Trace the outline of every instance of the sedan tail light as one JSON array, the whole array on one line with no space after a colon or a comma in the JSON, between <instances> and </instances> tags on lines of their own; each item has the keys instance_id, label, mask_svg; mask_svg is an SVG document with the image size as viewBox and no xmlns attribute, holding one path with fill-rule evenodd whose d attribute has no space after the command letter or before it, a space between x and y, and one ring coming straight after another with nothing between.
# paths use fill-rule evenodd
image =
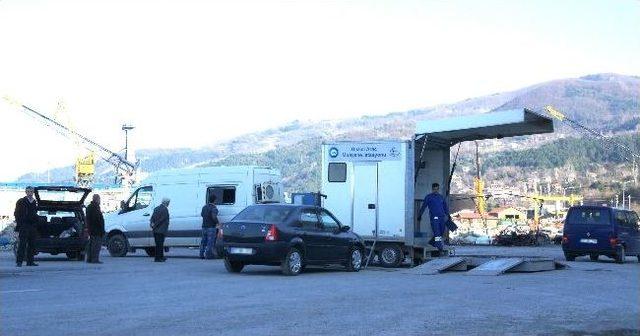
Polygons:
<instances>
[{"instance_id":1,"label":"sedan tail light","mask_svg":"<svg viewBox=\"0 0 640 336\"><path fill-rule=\"evenodd\" d=\"M278 239L278 232L275 224L271 224L271 225L269 229L265 238L265 241L277 241Z\"/></svg>"}]
</instances>

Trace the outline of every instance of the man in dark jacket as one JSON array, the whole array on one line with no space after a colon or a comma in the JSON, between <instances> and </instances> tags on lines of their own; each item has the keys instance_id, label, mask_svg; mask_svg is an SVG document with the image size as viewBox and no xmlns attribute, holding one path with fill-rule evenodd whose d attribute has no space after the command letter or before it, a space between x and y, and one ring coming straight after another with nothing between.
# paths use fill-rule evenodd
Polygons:
<instances>
[{"instance_id":1,"label":"man in dark jacket","mask_svg":"<svg viewBox=\"0 0 640 336\"><path fill-rule=\"evenodd\" d=\"M150 219L150 225L153 231L154 238L155 242L155 262L163 262L167 260L164 256L164 241L168 230L169 222L169 214L168 207L170 202L170 198L163 198L162 203L154 209L153 213Z\"/></svg>"},{"instance_id":2,"label":"man in dark jacket","mask_svg":"<svg viewBox=\"0 0 640 336\"><path fill-rule=\"evenodd\" d=\"M28 186L25 190L26 196L17 201L14 213L16 224L15 232L17 230L19 239L16 263L16 267L21 267L26 254L27 266L39 266L34 262L35 248L35 242L37 234L37 230L36 227L38 222L37 207L37 202L34 196L34 187Z\"/></svg>"},{"instance_id":3,"label":"man in dark jacket","mask_svg":"<svg viewBox=\"0 0 640 336\"><path fill-rule=\"evenodd\" d=\"M94 194L91 202L86 209L86 221L90 237L87 258L87 263L103 263L99 261L99 256L105 231L104 224L104 218L100 208L100 197L98 194Z\"/></svg>"},{"instance_id":4,"label":"man in dark jacket","mask_svg":"<svg viewBox=\"0 0 640 336\"><path fill-rule=\"evenodd\" d=\"M215 205L216 197L213 193L209 197L209 203L202 207L201 215L203 219L202 226L202 237L200 247L200 259L212 259L216 240L219 222L217 217L218 213L218 209Z\"/></svg>"}]
</instances>

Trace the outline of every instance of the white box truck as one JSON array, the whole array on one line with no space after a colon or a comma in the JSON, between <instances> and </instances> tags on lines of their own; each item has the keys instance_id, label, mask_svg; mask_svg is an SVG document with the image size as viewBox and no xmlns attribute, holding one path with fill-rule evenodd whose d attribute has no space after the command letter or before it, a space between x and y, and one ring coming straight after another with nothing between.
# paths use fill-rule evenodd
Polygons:
<instances>
[{"instance_id":1,"label":"white box truck","mask_svg":"<svg viewBox=\"0 0 640 336\"><path fill-rule=\"evenodd\" d=\"M280 171L268 167L248 166L234 166L232 167L216 167L168 170L152 173L135 189L127 200L122 202L120 211L105 216L106 245L110 255L120 257L139 248L144 249L150 256L154 254L154 240L149 225L149 220L154 208L159 205L164 197L170 198L170 226L165 242L165 247L197 247L200 243L202 228L201 208L205 205L210 194L216 194L216 204L219 211L218 217L221 223L228 221L247 206L258 203L282 202L283 198Z\"/></svg>"},{"instance_id":2,"label":"white box truck","mask_svg":"<svg viewBox=\"0 0 640 336\"><path fill-rule=\"evenodd\" d=\"M351 227L353 231L362 236L368 248L374 252L383 266L396 267L408 256L415 265L420 263L435 250L429 243L433 236L428 215L423 216L421 224L416 221L417 213L426 194L430 192L432 183L440 183L441 193L446 194L450 170L450 147L460 142L553 132L553 121L528 109L520 109L486 113L477 115L417 122L415 137L411 140L381 141L339 141L322 144L322 193L326 195L324 207L331 211L343 224Z\"/></svg>"}]
</instances>

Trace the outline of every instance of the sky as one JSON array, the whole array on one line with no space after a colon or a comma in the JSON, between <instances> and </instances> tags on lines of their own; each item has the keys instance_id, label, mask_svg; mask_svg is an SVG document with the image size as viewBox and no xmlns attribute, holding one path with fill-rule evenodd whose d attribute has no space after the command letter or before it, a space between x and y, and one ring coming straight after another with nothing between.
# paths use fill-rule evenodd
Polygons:
<instances>
[{"instance_id":1,"label":"sky","mask_svg":"<svg viewBox=\"0 0 640 336\"><path fill-rule=\"evenodd\" d=\"M62 120L78 131L115 151L124 147L123 123L135 125L130 141L137 148L203 147L254 131L275 127L296 120L338 119L403 111L494 93L513 90L544 81L608 72L640 76L640 0L512 1L508 0L458 1L214 1L175 0L155 1L46 1L0 0L0 94ZM25 173L74 164L78 146L0 99L0 181L10 181Z\"/></svg>"}]
</instances>

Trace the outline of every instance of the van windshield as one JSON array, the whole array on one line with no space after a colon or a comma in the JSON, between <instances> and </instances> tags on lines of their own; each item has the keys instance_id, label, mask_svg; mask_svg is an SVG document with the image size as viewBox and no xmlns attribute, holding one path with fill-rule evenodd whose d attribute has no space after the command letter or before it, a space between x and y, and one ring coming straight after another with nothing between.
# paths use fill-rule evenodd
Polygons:
<instances>
[{"instance_id":1,"label":"van windshield","mask_svg":"<svg viewBox=\"0 0 640 336\"><path fill-rule=\"evenodd\" d=\"M576 208L571 210L567 218L567 222L571 225L611 225L610 217L610 213L606 209L596 208Z\"/></svg>"},{"instance_id":2,"label":"van windshield","mask_svg":"<svg viewBox=\"0 0 640 336\"><path fill-rule=\"evenodd\" d=\"M271 223L281 223L286 219L293 209L290 207L286 207L274 205L272 206L258 205L256 206L251 206L247 208L238 214L233 220L234 221L250 222Z\"/></svg>"}]
</instances>

